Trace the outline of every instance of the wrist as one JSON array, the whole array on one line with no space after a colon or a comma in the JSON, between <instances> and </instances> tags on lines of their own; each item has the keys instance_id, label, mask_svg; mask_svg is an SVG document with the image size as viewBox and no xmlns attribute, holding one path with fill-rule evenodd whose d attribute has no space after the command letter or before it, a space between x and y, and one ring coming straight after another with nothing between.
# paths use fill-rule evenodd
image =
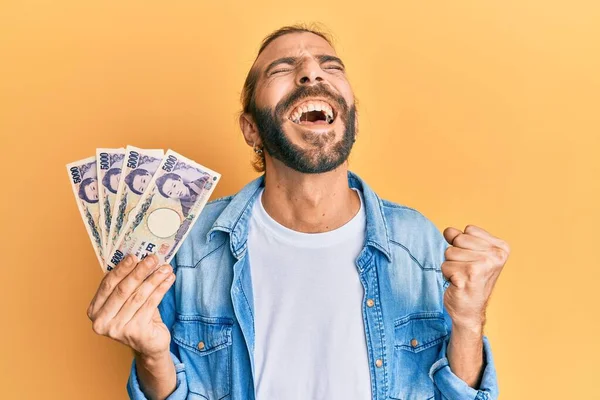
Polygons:
<instances>
[{"instance_id":1,"label":"wrist","mask_svg":"<svg viewBox=\"0 0 600 400\"><path fill-rule=\"evenodd\" d=\"M479 337L483 335L483 331L484 323L482 322L457 323L453 321L452 324L452 332L458 334L469 336L475 336Z\"/></svg>"},{"instance_id":2,"label":"wrist","mask_svg":"<svg viewBox=\"0 0 600 400\"><path fill-rule=\"evenodd\" d=\"M135 357L138 363L148 370L154 370L158 369L162 366L164 366L172 364L172 361L169 350L160 353L152 354L145 354L135 351L134 350Z\"/></svg>"}]
</instances>

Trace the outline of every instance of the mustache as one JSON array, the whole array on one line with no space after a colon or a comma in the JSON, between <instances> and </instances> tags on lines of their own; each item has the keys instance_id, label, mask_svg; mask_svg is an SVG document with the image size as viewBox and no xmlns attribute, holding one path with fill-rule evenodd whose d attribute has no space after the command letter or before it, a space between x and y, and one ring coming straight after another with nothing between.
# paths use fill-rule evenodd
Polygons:
<instances>
[{"instance_id":1,"label":"mustache","mask_svg":"<svg viewBox=\"0 0 600 400\"><path fill-rule=\"evenodd\" d=\"M291 106L304 99L315 97L321 97L330 101L333 106L337 109L337 114L345 120L348 110L348 105L344 98L341 95L333 93L325 84L318 84L311 86L301 86L296 89L283 98L277 105L274 111L276 116L282 116Z\"/></svg>"}]
</instances>

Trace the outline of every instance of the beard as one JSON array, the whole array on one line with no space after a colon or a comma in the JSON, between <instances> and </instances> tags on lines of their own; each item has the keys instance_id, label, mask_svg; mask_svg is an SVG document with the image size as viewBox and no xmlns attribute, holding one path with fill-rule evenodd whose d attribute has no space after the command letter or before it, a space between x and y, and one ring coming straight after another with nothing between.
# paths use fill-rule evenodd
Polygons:
<instances>
[{"instance_id":1,"label":"beard","mask_svg":"<svg viewBox=\"0 0 600 400\"><path fill-rule=\"evenodd\" d=\"M253 100L249 103L249 110L254 119L265 150L272 157L280 161L290 168L302 173L323 173L333 170L347 160L355 141L356 131L356 108L354 104L349 107L343 97L332 93L323 84L312 86L303 86L292 92L278 103L274 110L268 107L262 108L257 107ZM337 109L336 121L340 117L344 127L343 137L336 143L331 144L335 139L335 131L332 127L327 133L316 133L304 130L301 138L311 146L307 149L303 149L291 142L283 130L283 124L287 119L283 116L288 109L299 100L311 97L322 97L329 100L332 105ZM326 147L331 147L327 151Z\"/></svg>"}]
</instances>

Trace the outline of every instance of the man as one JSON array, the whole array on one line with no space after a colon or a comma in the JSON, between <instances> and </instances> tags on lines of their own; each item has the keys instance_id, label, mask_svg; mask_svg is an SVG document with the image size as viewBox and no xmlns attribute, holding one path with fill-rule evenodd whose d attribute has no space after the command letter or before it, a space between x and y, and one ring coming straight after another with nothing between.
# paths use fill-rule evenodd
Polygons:
<instances>
[{"instance_id":1,"label":"man","mask_svg":"<svg viewBox=\"0 0 600 400\"><path fill-rule=\"evenodd\" d=\"M326 34L300 26L283 27L266 38L249 73L242 96L244 109L239 119L244 138L256 153L255 169L266 172L234 195L209 202L170 265L159 267L151 256L139 263L128 257L106 276L88 310L94 331L122 342L134 350L135 357L127 387L131 399L257 399L261 400L322 399L366 400L371 399L497 399L498 387L490 345L483 333L487 301L509 253L508 244L471 224L463 231L449 227L441 234L432 222L414 209L380 199L359 176L347 170L347 158L357 133L355 99L343 65Z\"/></svg>"}]
</instances>

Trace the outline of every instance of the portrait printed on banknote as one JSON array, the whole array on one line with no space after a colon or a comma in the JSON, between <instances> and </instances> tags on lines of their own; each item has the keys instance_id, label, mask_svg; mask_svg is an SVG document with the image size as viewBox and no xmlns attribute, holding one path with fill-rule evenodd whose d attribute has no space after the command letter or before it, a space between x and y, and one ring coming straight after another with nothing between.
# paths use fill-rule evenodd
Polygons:
<instances>
[{"instance_id":1,"label":"portrait printed on banknote","mask_svg":"<svg viewBox=\"0 0 600 400\"><path fill-rule=\"evenodd\" d=\"M96 255L101 266L104 266L104 260L103 245L100 224L99 195L99 188L97 176L97 170L96 157L90 157L85 159L71 163L66 166L68 171L73 192L75 196L80 214L94 248Z\"/></svg>"}]
</instances>

